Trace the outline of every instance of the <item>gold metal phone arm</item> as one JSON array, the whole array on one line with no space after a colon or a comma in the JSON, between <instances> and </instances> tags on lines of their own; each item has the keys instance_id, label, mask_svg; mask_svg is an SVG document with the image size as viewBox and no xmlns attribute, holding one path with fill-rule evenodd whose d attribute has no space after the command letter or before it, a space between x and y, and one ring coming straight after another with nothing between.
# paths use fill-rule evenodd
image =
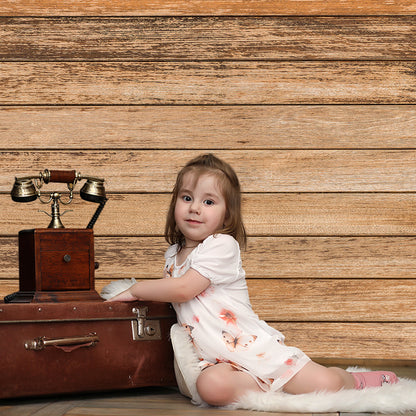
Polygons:
<instances>
[{"instance_id":1,"label":"gold metal phone arm","mask_svg":"<svg viewBox=\"0 0 416 416\"><path fill-rule=\"evenodd\" d=\"M46 169L37 175L19 177L15 177L15 181L11 193L12 200L16 202L31 202L39 199L42 204L46 204L52 202L51 207L51 214L45 213L53 219L47 228L62 228L64 227L59 217L64 214L60 214L59 209L59 202L65 205L69 205L73 199L73 191L77 182L81 180L86 180L80 191L80 196L83 200L100 204L87 227L92 228L103 208L107 200L104 184L105 179L81 174L73 170L50 170ZM42 186L51 182L60 183L66 183L69 190L69 195L67 200L62 200L62 194L57 192L50 193L48 199L43 198L41 191ZM42 212L46 211L38 210Z\"/></svg>"}]
</instances>

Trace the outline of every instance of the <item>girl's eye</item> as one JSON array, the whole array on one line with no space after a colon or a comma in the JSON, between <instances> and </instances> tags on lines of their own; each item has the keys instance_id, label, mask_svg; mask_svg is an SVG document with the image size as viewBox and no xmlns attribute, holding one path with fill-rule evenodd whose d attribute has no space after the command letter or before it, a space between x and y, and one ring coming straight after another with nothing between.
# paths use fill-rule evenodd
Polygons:
<instances>
[{"instance_id":1,"label":"girl's eye","mask_svg":"<svg viewBox=\"0 0 416 416\"><path fill-rule=\"evenodd\" d=\"M186 195L181 198L186 202L189 202L193 199L188 195Z\"/></svg>"},{"instance_id":2,"label":"girl's eye","mask_svg":"<svg viewBox=\"0 0 416 416\"><path fill-rule=\"evenodd\" d=\"M207 205L214 205L214 201L210 200L206 200L203 202Z\"/></svg>"}]
</instances>

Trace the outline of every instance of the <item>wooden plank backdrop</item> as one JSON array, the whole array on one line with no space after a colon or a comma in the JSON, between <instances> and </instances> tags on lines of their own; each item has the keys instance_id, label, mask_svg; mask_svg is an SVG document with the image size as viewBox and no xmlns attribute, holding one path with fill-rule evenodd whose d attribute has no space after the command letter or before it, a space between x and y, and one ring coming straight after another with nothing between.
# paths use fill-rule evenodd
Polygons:
<instances>
[{"instance_id":1,"label":"wooden plank backdrop","mask_svg":"<svg viewBox=\"0 0 416 416\"><path fill-rule=\"evenodd\" d=\"M81 0L42 0L38 3L31 0L3 0L0 9L1 15L54 15L58 14L69 15L150 15L242 15L324 15L329 14L344 15L413 14L416 10L416 6L413 0L328 0L203 0L143 0L139 1L133 0L120 0L116 2L111 0L92 0L88 2Z\"/></svg>"},{"instance_id":2,"label":"wooden plank backdrop","mask_svg":"<svg viewBox=\"0 0 416 416\"><path fill-rule=\"evenodd\" d=\"M212 152L234 165L243 187L243 213L249 235L248 247L243 256L253 307L261 317L286 334L288 344L297 345L314 358L416 360L416 255L416 136L416 4L411 0L320 1L316 0L268 1L264 0L150 1L6 0L0 3L0 253L0 297L18 289L17 233L20 229L47 226L49 220L39 202L15 204L9 194L15 176L51 169L72 169L105 178L109 200L95 227L96 260L101 264L95 275L98 291L110 281L122 278L150 279L160 277L166 245L163 234L166 213L176 173L189 159L203 152ZM97 207L76 197L62 221L68 227L85 227Z\"/></svg>"}]
</instances>

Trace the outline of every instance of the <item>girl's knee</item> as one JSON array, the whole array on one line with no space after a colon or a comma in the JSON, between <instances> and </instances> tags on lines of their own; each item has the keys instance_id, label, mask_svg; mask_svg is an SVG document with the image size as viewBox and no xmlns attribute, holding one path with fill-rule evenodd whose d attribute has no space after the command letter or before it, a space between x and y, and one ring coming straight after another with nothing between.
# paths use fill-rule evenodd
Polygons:
<instances>
[{"instance_id":1,"label":"girl's knee","mask_svg":"<svg viewBox=\"0 0 416 416\"><path fill-rule=\"evenodd\" d=\"M232 403L234 399L234 393L233 384L228 374L230 371L218 371L214 366L203 371L198 378L196 385L198 393L203 401L213 406L223 406Z\"/></svg>"},{"instance_id":2,"label":"girl's knee","mask_svg":"<svg viewBox=\"0 0 416 416\"><path fill-rule=\"evenodd\" d=\"M345 387L345 381L339 369L333 368L328 368L312 362L310 362L301 370L284 386L283 390L288 393L293 394L301 394L320 391L330 391L332 392L337 391Z\"/></svg>"},{"instance_id":3,"label":"girl's knee","mask_svg":"<svg viewBox=\"0 0 416 416\"><path fill-rule=\"evenodd\" d=\"M345 382L343 378L336 368L328 368L322 372L317 375L317 384L319 390L333 392L341 390L345 386Z\"/></svg>"}]
</instances>

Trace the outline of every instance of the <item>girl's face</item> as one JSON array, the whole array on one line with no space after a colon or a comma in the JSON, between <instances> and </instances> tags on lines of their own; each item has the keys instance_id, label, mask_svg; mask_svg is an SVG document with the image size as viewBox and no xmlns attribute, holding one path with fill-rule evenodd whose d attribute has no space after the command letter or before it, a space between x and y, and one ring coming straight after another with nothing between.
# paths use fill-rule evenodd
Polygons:
<instances>
[{"instance_id":1,"label":"girl's face","mask_svg":"<svg viewBox=\"0 0 416 416\"><path fill-rule=\"evenodd\" d=\"M185 247L192 247L202 242L205 238L223 228L226 217L226 202L218 185L218 180L214 175L208 174L201 175L196 181L193 173L189 172L184 175L182 186L179 191L175 207L175 222L185 238Z\"/></svg>"}]
</instances>

